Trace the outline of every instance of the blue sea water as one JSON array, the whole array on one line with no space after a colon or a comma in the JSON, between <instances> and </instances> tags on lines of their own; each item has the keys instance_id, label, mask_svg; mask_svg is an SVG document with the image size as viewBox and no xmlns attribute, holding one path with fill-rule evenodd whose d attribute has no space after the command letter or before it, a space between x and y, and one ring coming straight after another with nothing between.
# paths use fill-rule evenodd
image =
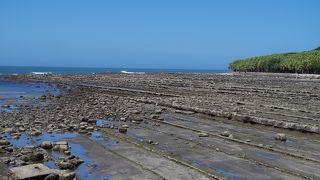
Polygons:
<instances>
[{"instance_id":1,"label":"blue sea water","mask_svg":"<svg viewBox=\"0 0 320 180\"><path fill-rule=\"evenodd\" d=\"M34 101L42 95L45 94L50 94L57 95L61 92L56 88L44 83L19 83L5 80L1 80L1 77L0 79L0 112L4 112L2 111L9 112L14 111L18 106L25 103L29 103Z\"/></svg>"},{"instance_id":2,"label":"blue sea water","mask_svg":"<svg viewBox=\"0 0 320 180\"><path fill-rule=\"evenodd\" d=\"M43 74L41 73L56 74L85 74L100 73L111 72L118 73L143 72L147 73L150 72L173 72L194 73L224 73L228 71L226 70L208 70L186 69L156 69L134 68L104 68L82 67L36 67L28 66L30 67L18 66L0 66L0 75L17 74L25 74L36 73Z\"/></svg>"}]
</instances>

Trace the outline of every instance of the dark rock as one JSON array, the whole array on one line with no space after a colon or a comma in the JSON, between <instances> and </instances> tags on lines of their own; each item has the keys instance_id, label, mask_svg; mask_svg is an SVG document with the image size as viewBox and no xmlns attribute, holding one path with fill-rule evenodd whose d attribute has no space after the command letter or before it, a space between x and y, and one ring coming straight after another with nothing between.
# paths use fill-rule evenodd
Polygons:
<instances>
[{"instance_id":1,"label":"dark rock","mask_svg":"<svg viewBox=\"0 0 320 180\"><path fill-rule=\"evenodd\" d=\"M44 141L43 143L42 141L41 147L44 149L52 149L53 148L53 144L49 141Z\"/></svg>"},{"instance_id":2,"label":"dark rock","mask_svg":"<svg viewBox=\"0 0 320 180\"><path fill-rule=\"evenodd\" d=\"M228 131L225 131L223 132L219 135L226 137L230 137L230 138L234 136Z\"/></svg>"},{"instance_id":3,"label":"dark rock","mask_svg":"<svg viewBox=\"0 0 320 180\"><path fill-rule=\"evenodd\" d=\"M95 119L89 119L87 122L91 124L95 124L97 120Z\"/></svg>"},{"instance_id":4,"label":"dark rock","mask_svg":"<svg viewBox=\"0 0 320 180\"><path fill-rule=\"evenodd\" d=\"M74 169L75 167L72 163L67 161L68 162L64 161L60 161L56 162L56 165L61 169Z\"/></svg>"},{"instance_id":5,"label":"dark rock","mask_svg":"<svg viewBox=\"0 0 320 180\"><path fill-rule=\"evenodd\" d=\"M10 143L9 141L5 140L0 140L0 146L7 145L11 144Z\"/></svg>"},{"instance_id":6,"label":"dark rock","mask_svg":"<svg viewBox=\"0 0 320 180\"><path fill-rule=\"evenodd\" d=\"M120 127L119 130L120 133L126 133L127 132L127 128L123 127Z\"/></svg>"},{"instance_id":7,"label":"dark rock","mask_svg":"<svg viewBox=\"0 0 320 180\"><path fill-rule=\"evenodd\" d=\"M30 161L37 162L37 161L41 161L45 158L44 157L43 153L37 152L33 153L30 155Z\"/></svg>"},{"instance_id":8,"label":"dark rock","mask_svg":"<svg viewBox=\"0 0 320 180\"><path fill-rule=\"evenodd\" d=\"M45 177L44 180L59 180L59 175L55 173L51 173L51 174Z\"/></svg>"}]
</instances>

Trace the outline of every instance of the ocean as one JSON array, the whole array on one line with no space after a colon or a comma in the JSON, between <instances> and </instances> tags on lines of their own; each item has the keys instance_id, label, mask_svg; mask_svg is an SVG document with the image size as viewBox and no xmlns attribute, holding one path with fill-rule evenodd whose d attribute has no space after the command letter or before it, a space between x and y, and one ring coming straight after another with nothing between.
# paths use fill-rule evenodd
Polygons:
<instances>
[{"instance_id":1,"label":"ocean","mask_svg":"<svg viewBox=\"0 0 320 180\"><path fill-rule=\"evenodd\" d=\"M208 70L186 69L158 69L136 68L104 68L82 67L34 67L30 66L26 67L22 66L0 66L0 75L19 74L32 74L30 73L37 74L82 74L103 73L109 72L120 73L140 73L161 72L183 73L224 73L229 71L227 70Z\"/></svg>"}]
</instances>

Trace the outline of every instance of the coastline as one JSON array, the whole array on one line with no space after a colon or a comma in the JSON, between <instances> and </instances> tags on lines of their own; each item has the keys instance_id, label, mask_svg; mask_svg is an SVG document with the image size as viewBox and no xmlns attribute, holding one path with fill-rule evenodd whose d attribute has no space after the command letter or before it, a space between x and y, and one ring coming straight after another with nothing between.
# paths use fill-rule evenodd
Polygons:
<instances>
[{"instance_id":1,"label":"coastline","mask_svg":"<svg viewBox=\"0 0 320 180\"><path fill-rule=\"evenodd\" d=\"M183 79L190 78L191 84L194 77L197 81L200 76L206 79L225 79L231 76L238 78L245 81L250 78L256 78L256 80L261 81L261 78L266 78L266 80L277 80L280 78L290 79L294 82L299 82L299 79L303 80L317 80L320 76L320 75L308 74L304 74L276 73L261 73L249 72L245 73L241 72L217 73L213 74L201 73L168 73L162 72L162 73L155 72L146 74L142 73L114 73L92 74L70 74L66 75L52 74L24 74L12 76L3 76L9 79L20 82L30 82L58 84L68 86L114 90L143 93L164 96L180 97L180 95L176 95L168 89L163 92L158 92L158 89L153 88L142 81L145 86L138 86L126 83L132 78L138 80L150 77L160 78L166 77L169 83L168 82L170 88L170 76L176 79L180 77ZM235 112L229 111L210 110L205 107L179 106L172 106L172 103L163 102L164 106L168 106L172 108L180 109L193 112L233 119L239 121L243 121L241 113L237 119L238 114L235 114ZM307 126L303 128L304 125L298 123L293 123L292 127L281 121L280 125L278 127L282 128L293 129L300 131L307 131L315 133L320 133L318 126L311 125L311 127ZM256 123L266 125L275 124L266 120L261 120L253 116L253 123ZM102 82L108 77L112 77L113 81ZM223 87L223 84L221 89L230 88L228 87ZM186 83L182 81L179 83L183 84ZM108 86L103 84L107 82ZM160 102L155 102L155 104L159 104ZM284 83L288 83L286 79ZM277 88L281 88L278 85ZM240 88L246 88L244 87L239 87Z\"/></svg>"},{"instance_id":2,"label":"coastline","mask_svg":"<svg viewBox=\"0 0 320 180\"><path fill-rule=\"evenodd\" d=\"M221 70L199 69L168 69L162 68L164 69L158 68L160 69L152 68L116 68L94 67L45 67L25 66L0 66L0 75L7 75L30 74L36 74L40 75L49 74L85 74L108 73L163 73L161 72L168 73L215 73L226 72L229 70Z\"/></svg>"}]
</instances>

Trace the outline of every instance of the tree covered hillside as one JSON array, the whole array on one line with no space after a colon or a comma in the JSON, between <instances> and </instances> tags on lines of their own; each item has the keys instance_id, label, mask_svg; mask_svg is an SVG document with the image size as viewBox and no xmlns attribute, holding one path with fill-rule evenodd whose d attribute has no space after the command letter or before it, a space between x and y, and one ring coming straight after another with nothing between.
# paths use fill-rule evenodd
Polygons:
<instances>
[{"instance_id":1,"label":"tree covered hillside","mask_svg":"<svg viewBox=\"0 0 320 180\"><path fill-rule=\"evenodd\" d=\"M237 60L229 64L229 69L236 71L260 72L270 72L293 73L309 73L320 74L320 47L310 51L306 51L298 53L294 53L274 54L266 56L261 56L243 59Z\"/></svg>"}]
</instances>

